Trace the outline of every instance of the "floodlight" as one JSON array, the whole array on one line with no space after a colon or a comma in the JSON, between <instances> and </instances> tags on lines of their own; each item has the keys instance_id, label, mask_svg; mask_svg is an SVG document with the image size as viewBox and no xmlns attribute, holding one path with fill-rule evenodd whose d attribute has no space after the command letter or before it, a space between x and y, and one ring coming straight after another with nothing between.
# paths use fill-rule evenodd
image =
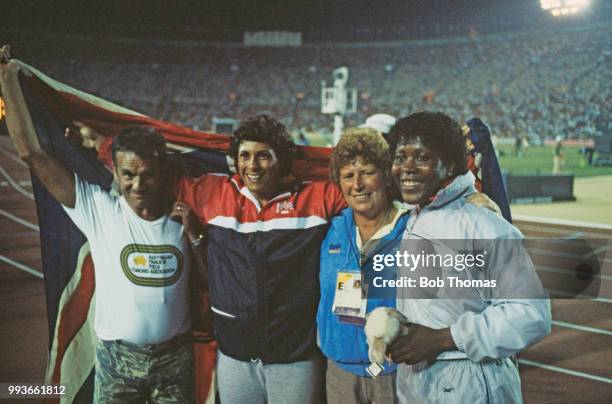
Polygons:
<instances>
[{"instance_id":1,"label":"floodlight","mask_svg":"<svg viewBox=\"0 0 612 404\"><path fill-rule=\"evenodd\" d=\"M540 0L540 3L543 10L549 11L552 15L556 17L560 16L564 16L576 14L583 10L590 4L590 0Z\"/></svg>"}]
</instances>

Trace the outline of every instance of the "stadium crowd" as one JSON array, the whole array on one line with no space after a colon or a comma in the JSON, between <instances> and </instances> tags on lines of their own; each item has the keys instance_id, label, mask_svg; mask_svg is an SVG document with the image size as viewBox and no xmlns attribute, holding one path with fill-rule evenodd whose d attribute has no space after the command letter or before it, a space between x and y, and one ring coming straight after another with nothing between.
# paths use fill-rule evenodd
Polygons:
<instances>
[{"instance_id":1,"label":"stadium crowd","mask_svg":"<svg viewBox=\"0 0 612 404\"><path fill-rule=\"evenodd\" d=\"M81 38L22 38L19 57L59 80L154 117L203 130L210 130L213 116L239 118L263 112L278 117L293 131L302 128L322 132L330 132L333 119L320 113L320 81L331 83L331 71L340 66L348 66L350 73L348 86L359 89L357 113L346 116L346 126L353 126L375 112L385 112L397 116L424 109L445 111L463 121L477 115L488 122L496 135L531 138L592 136L597 133L609 133L612 128L610 109L612 92L609 86L612 62L611 29L605 26L556 32L479 36L432 41L305 45L299 48L246 48L238 45L200 44L193 42L147 42L85 37Z\"/></svg>"}]
</instances>

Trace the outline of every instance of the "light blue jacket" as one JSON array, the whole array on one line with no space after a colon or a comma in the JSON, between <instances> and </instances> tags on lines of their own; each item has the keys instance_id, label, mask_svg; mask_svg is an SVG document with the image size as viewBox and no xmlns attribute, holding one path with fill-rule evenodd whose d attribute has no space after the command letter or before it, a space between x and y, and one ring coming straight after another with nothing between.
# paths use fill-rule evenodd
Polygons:
<instances>
[{"instance_id":1,"label":"light blue jacket","mask_svg":"<svg viewBox=\"0 0 612 404\"><path fill-rule=\"evenodd\" d=\"M332 220L331 226L321 247L320 272L320 282L321 296L317 314L318 334L319 346L326 357L334 361L338 367L346 371L362 377L370 377L365 369L371 364L368 357L368 346L363 326L340 322L338 317L332 310L338 271L347 270L360 271L360 253L356 243L356 227L353 217L353 212L352 208L347 208ZM393 229L379 241L377 245L364 262L366 284L373 274L371 270L372 262L372 255L380 253L391 253L395 252L403 233L408 217L407 212L402 212ZM380 306L395 307L396 297L395 290L390 290L389 294L378 299L368 299L366 309L367 313ZM383 272L377 272L375 276L382 276L389 279L395 279L395 272L393 268ZM386 363L383 374L394 372L397 365Z\"/></svg>"},{"instance_id":2,"label":"light blue jacket","mask_svg":"<svg viewBox=\"0 0 612 404\"><path fill-rule=\"evenodd\" d=\"M473 288L461 293L472 294L470 298L416 299L410 297L411 290L398 291L397 308L412 322L436 329L449 327L458 351L442 353L436 364L424 370L402 364L398 369L397 378L398 396L401 402L522 402L518 372L508 358L550 334L551 322L550 302L545 293L539 298L519 298L521 287L531 287L535 290L542 287L526 252L501 248L523 238L519 230L495 213L468 203L464 197L474 192L474 177L470 172L456 178L438 193L433 202L418 211L412 210L402 242L413 246L416 240L463 240L467 243L490 242L496 247L488 252L487 263L500 284L497 289ZM467 270L463 276L480 276L479 271ZM453 291L437 290L439 296Z\"/></svg>"}]
</instances>

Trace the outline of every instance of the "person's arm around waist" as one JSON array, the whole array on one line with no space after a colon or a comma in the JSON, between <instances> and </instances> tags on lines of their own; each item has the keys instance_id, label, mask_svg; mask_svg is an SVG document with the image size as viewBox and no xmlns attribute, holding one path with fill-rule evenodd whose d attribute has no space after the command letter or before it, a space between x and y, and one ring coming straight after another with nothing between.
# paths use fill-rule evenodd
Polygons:
<instances>
[{"instance_id":1,"label":"person's arm around waist","mask_svg":"<svg viewBox=\"0 0 612 404\"><path fill-rule=\"evenodd\" d=\"M199 279L201 290L208 290L208 269L206 252L207 246L207 236L206 227L202 224L189 205L185 203L177 201L173 205L170 217L178 222L182 223L184 232L188 238L190 243L190 248L194 262L194 266L198 273L197 276Z\"/></svg>"}]
</instances>

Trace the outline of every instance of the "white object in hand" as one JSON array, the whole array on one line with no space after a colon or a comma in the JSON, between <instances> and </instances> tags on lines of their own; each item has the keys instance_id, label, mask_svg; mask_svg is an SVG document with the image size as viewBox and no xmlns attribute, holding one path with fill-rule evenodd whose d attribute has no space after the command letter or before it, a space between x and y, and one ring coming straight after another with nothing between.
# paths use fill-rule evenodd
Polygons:
<instances>
[{"instance_id":1,"label":"white object in hand","mask_svg":"<svg viewBox=\"0 0 612 404\"><path fill-rule=\"evenodd\" d=\"M384 363L387 347L392 343L394 339L400 335L405 335L408 331L408 327L402 327L402 324L407 324L406 319L400 312L394 309L386 307L379 307L368 314L364 330L366 335L369 347L368 354L370 361L380 364Z\"/></svg>"}]
</instances>

